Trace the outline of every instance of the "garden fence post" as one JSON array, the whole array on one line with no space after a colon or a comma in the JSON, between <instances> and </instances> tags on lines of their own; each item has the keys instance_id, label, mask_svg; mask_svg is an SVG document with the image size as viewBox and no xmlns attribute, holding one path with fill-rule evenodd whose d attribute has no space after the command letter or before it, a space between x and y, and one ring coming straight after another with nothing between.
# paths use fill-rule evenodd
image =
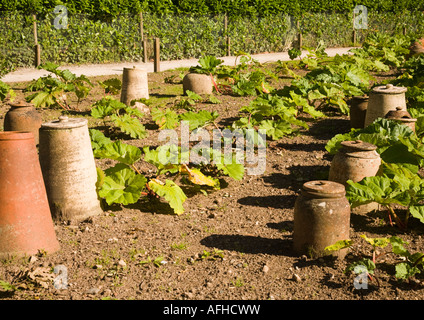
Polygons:
<instances>
[{"instance_id":1,"label":"garden fence post","mask_svg":"<svg viewBox=\"0 0 424 320\"><path fill-rule=\"evenodd\" d=\"M144 59L144 63L147 63L148 61L148 48L147 39L144 39L143 42L143 51Z\"/></svg>"},{"instance_id":2,"label":"garden fence post","mask_svg":"<svg viewBox=\"0 0 424 320\"><path fill-rule=\"evenodd\" d=\"M299 20L297 20L297 24L298 36L298 49L301 50L302 50L302 44L303 46L302 41L303 43L302 34L302 33L300 29L300 24Z\"/></svg>"},{"instance_id":3,"label":"garden fence post","mask_svg":"<svg viewBox=\"0 0 424 320\"><path fill-rule=\"evenodd\" d=\"M160 40L159 38L155 38L154 41L154 72L160 72Z\"/></svg>"},{"instance_id":4,"label":"garden fence post","mask_svg":"<svg viewBox=\"0 0 424 320\"><path fill-rule=\"evenodd\" d=\"M145 40L144 39L144 29L143 14L141 11L139 15L140 17L140 29L141 41Z\"/></svg>"},{"instance_id":5,"label":"garden fence post","mask_svg":"<svg viewBox=\"0 0 424 320\"><path fill-rule=\"evenodd\" d=\"M143 62L146 63L148 62L147 42L147 41L144 36L144 23L143 14L141 11L139 15L140 17L140 32L142 45L143 53Z\"/></svg>"},{"instance_id":6,"label":"garden fence post","mask_svg":"<svg viewBox=\"0 0 424 320\"><path fill-rule=\"evenodd\" d=\"M33 25L34 43L34 51L35 57L34 62L34 66L37 67L41 64L41 49L39 44L38 44L37 25L37 18L36 14L33 14Z\"/></svg>"},{"instance_id":7,"label":"garden fence post","mask_svg":"<svg viewBox=\"0 0 424 320\"><path fill-rule=\"evenodd\" d=\"M353 24L352 22L353 27L352 38L353 44L355 47L357 40L357 36L355 26L355 12L353 12L353 21L352 19Z\"/></svg>"},{"instance_id":8,"label":"garden fence post","mask_svg":"<svg viewBox=\"0 0 424 320\"><path fill-rule=\"evenodd\" d=\"M227 56L230 56L231 54L230 38L228 34L228 18L227 14L225 14L224 19L224 33L226 36L226 42L227 52Z\"/></svg>"}]
</instances>

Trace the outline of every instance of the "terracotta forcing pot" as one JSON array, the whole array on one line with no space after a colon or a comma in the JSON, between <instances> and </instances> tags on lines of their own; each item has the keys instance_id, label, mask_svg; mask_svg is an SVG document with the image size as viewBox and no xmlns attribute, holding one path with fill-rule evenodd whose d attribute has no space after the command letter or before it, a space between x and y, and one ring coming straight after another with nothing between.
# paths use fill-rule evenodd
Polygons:
<instances>
[{"instance_id":1,"label":"terracotta forcing pot","mask_svg":"<svg viewBox=\"0 0 424 320\"><path fill-rule=\"evenodd\" d=\"M398 121L398 122L411 128L411 130L415 132L415 124L417 120L417 119L412 118L408 111L405 110L397 106L396 110L392 110L387 113L386 118L391 120Z\"/></svg>"},{"instance_id":2,"label":"terracotta forcing pot","mask_svg":"<svg viewBox=\"0 0 424 320\"><path fill-rule=\"evenodd\" d=\"M34 135L34 139L37 146L39 142L39 128L41 128L42 118L39 112L35 109L33 105L24 101L19 101L16 103L11 103L10 106L11 107L6 114L4 120L4 131L31 131Z\"/></svg>"},{"instance_id":3,"label":"terracotta forcing pot","mask_svg":"<svg viewBox=\"0 0 424 320\"><path fill-rule=\"evenodd\" d=\"M387 84L387 85L375 87L370 93L369 98L365 121L365 128L379 118L385 118L388 112L397 108L404 110L406 110L406 104L405 93L408 89L405 87L398 87L391 84Z\"/></svg>"},{"instance_id":4,"label":"terracotta forcing pot","mask_svg":"<svg viewBox=\"0 0 424 320\"><path fill-rule=\"evenodd\" d=\"M187 90L191 91L197 94L212 94L213 90L213 85L212 81L211 76L206 74L188 73L183 79L183 91L185 95Z\"/></svg>"},{"instance_id":5,"label":"terracotta forcing pot","mask_svg":"<svg viewBox=\"0 0 424 320\"><path fill-rule=\"evenodd\" d=\"M6 258L12 256L21 256L37 254L38 251L43 251L49 254L59 250L59 245L57 241L39 161L33 133L27 132L6 131L0 133L0 234L0 258Z\"/></svg>"},{"instance_id":6,"label":"terracotta forcing pot","mask_svg":"<svg viewBox=\"0 0 424 320\"><path fill-rule=\"evenodd\" d=\"M341 143L342 147L340 151L335 155L331 163L329 174L329 180L343 184L346 188L348 179L354 182L358 182L367 177L374 176L377 174L381 164L381 160L380 156L376 151L377 147L375 145L358 140L354 141L344 141ZM371 204L362 205L352 209L353 212L358 213L365 213L380 209L378 203L369 203Z\"/></svg>"},{"instance_id":7,"label":"terracotta forcing pot","mask_svg":"<svg viewBox=\"0 0 424 320\"><path fill-rule=\"evenodd\" d=\"M124 68L123 73L122 88L120 101L125 104L129 106L132 100L140 99L142 98L149 99L148 78L147 71L143 68L133 66L133 68Z\"/></svg>"},{"instance_id":8,"label":"terracotta forcing pot","mask_svg":"<svg viewBox=\"0 0 424 320\"><path fill-rule=\"evenodd\" d=\"M294 251L299 255L305 254L312 258L331 255L341 258L345 256L347 252L346 249L334 252L329 252L325 250L326 247L335 243L340 240L345 240L349 239L350 220L350 206L345 194L345 187L341 184L331 181L311 181L304 184L301 195L296 199L294 211L294 222L293 245Z\"/></svg>"},{"instance_id":9,"label":"terracotta forcing pot","mask_svg":"<svg viewBox=\"0 0 424 320\"><path fill-rule=\"evenodd\" d=\"M350 107L350 122L351 128L355 128L358 129L364 128L365 119L367 110L369 97L367 96L355 96L350 99L349 103Z\"/></svg>"},{"instance_id":10,"label":"terracotta forcing pot","mask_svg":"<svg viewBox=\"0 0 424 320\"><path fill-rule=\"evenodd\" d=\"M53 219L57 221L61 221L73 223L77 223L102 212L96 189L97 173L87 125L87 120L82 118L69 118L62 115L59 120L43 123L40 130L40 136L39 157Z\"/></svg>"}]
</instances>

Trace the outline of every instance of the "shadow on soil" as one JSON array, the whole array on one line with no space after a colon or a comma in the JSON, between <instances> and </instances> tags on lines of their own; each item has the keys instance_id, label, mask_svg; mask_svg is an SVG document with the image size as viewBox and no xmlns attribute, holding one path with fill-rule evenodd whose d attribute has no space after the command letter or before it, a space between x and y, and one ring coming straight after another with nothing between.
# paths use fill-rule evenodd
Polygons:
<instances>
[{"instance_id":1,"label":"shadow on soil","mask_svg":"<svg viewBox=\"0 0 424 320\"><path fill-rule=\"evenodd\" d=\"M316 122L310 123L310 128L304 134L307 135L313 136L321 140L328 140L335 136L336 134L350 132L350 122L348 119L336 118L327 118Z\"/></svg>"},{"instance_id":2,"label":"shadow on soil","mask_svg":"<svg viewBox=\"0 0 424 320\"><path fill-rule=\"evenodd\" d=\"M249 196L242 198L240 198L237 202L242 205L253 206L268 208L272 208L279 209L284 208L286 209L293 208L297 196L291 195L272 195L270 196Z\"/></svg>"},{"instance_id":3,"label":"shadow on soil","mask_svg":"<svg viewBox=\"0 0 424 320\"><path fill-rule=\"evenodd\" d=\"M224 250L229 250L252 254L263 254L278 255L293 256L292 247L292 241L291 237L286 239L272 239L255 236L243 235L236 235L214 234L201 239L200 243L208 247Z\"/></svg>"}]
</instances>

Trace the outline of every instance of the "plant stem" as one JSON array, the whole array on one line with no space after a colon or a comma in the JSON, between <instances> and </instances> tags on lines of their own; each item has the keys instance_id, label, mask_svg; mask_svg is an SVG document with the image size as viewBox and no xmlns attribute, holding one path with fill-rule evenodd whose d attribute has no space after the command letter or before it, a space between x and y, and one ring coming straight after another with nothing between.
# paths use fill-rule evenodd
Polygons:
<instances>
[{"instance_id":1,"label":"plant stem","mask_svg":"<svg viewBox=\"0 0 424 320\"><path fill-rule=\"evenodd\" d=\"M131 166L137 173L141 175L141 173L134 165L133 163Z\"/></svg>"},{"instance_id":2,"label":"plant stem","mask_svg":"<svg viewBox=\"0 0 424 320\"><path fill-rule=\"evenodd\" d=\"M391 214L395 218L396 222L399 226L400 228L405 230L406 228L406 224L398 217L394 211L394 210L391 206L387 206L387 207L389 211L389 215Z\"/></svg>"},{"instance_id":3,"label":"plant stem","mask_svg":"<svg viewBox=\"0 0 424 320\"><path fill-rule=\"evenodd\" d=\"M210 75L210 76L213 84L215 88L218 93L221 93L218 88L213 76L211 72Z\"/></svg>"}]
</instances>

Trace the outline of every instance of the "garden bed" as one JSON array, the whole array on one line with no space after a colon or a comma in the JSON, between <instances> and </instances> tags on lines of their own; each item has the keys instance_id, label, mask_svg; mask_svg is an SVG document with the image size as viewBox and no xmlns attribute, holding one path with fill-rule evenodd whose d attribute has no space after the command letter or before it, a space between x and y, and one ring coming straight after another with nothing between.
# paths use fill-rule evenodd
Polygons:
<instances>
[{"instance_id":1,"label":"garden bed","mask_svg":"<svg viewBox=\"0 0 424 320\"><path fill-rule=\"evenodd\" d=\"M375 212L367 215L351 214L351 239L355 241L351 252L342 261L329 257L314 259L305 256L298 256L292 251L294 203L304 182L327 178L332 158L324 147L333 135L350 131L349 116L330 112L325 119L304 119L310 127L296 135L269 142L266 157L266 171L261 175L245 175L241 182L225 177L220 189L207 193L189 194L184 206L185 212L180 215L175 215L168 205L159 199L148 200L142 199L135 204L106 206L103 214L75 225L56 223L55 228L61 248L57 253L23 258L13 258L0 265L0 279L14 286L14 290L0 290L0 298L7 300L90 300L94 299L141 300L183 299L210 300L246 299L261 300L379 300L393 299L408 300L422 299L423 285L419 280L399 281L394 276L395 261L390 254L380 263L372 281L368 281L368 289L354 289L354 274L344 272L347 265L361 255L371 257L371 247L361 239L361 235L380 238L395 235L409 242L408 249L412 252L424 252L423 234L424 224L412 219L406 232L390 224L385 211ZM181 69L149 74L149 88L152 102L166 103L182 95L182 85L164 80L179 74ZM218 123L223 126L233 121L241 107L246 106L253 97L238 97L230 95L219 95L220 104L198 103L195 108L219 112ZM157 127L147 114L144 123L150 134L146 139L134 139L127 142L139 147L157 145ZM59 265L66 267L68 288L58 289L52 285L52 270ZM82 110L103 96L102 89L96 86L81 106ZM57 118L64 110L44 108L41 112L44 122ZM71 115L88 117L90 129L99 126L100 122L81 111ZM112 160L96 160L97 166L104 168L110 166ZM152 168L146 163L141 163L139 169L147 174ZM8 104L2 104L0 111L2 121L8 109ZM24 88L27 84L12 84L15 89ZM288 79L279 78L280 85L287 84ZM95 83L105 77L91 79Z\"/></svg>"}]
</instances>

